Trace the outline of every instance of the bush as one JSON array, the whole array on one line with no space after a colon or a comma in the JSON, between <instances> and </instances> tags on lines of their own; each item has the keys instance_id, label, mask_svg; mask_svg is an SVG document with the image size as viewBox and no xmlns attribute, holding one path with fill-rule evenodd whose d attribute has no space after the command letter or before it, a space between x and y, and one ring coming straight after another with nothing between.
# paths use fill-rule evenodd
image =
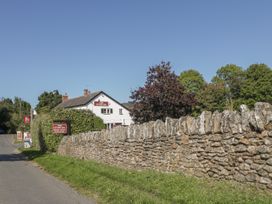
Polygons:
<instances>
[{"instance_id":1,"label":"bush","mask_svg":"<svg viewBox=\"0 0 272 204\"><path fill-rule=\"evenodd\" d=\"M102 119L94 115L91 111L87 110L65 109L54 109L48 114L42 114L36 117L33 121L31 128L31 132L33 140L33 145L38 148L42 151L56 152L59 144L63 136L64 135L54 134L52 131L52 127L53 121L64 120L70 121L71 129L71 134L76 134L84 132L93 131L98 131L105 128Z\"/></svg>"}]
</instances>

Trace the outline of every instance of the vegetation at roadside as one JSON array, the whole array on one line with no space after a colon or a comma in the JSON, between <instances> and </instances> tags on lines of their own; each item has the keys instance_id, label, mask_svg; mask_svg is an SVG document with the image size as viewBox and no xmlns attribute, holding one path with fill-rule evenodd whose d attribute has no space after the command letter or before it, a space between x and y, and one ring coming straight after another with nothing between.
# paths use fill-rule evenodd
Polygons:
<instances>
[{"instance_id":1,"label":"vegetation at roadside","mask_svg":"<svg viewBox=\"0 0 272 204\"><path fill-rule=\"evenodd\" d=\"M200 204L229 203L259 204L272 202L272 195L270 193L240 184L223 181L216 181L209 179L200 179L179 174L169 174L150 171L140 171L126 170L119 168L97 163L92 161L87 161L65 157L54 154L42 154L36 150L25 150L23 153L27 155L30 159L35 161L43 167L48 172L68 182L73 187L90 196L98 198L99 203L119 204L140 203L157 203L170 204L174 203L185 204Z\"/></svg>"},{"instance_id":2,"label":"vegetation at roadside","mask_svg":"<svg viewBox=\"0 0 272 204\"><path fill-rule=\"evenodd\" d=\"M44 153L46 151L55 152L63 136L58 134L54 134L52 131L52 125L54 121L66 120L70 122L71 128L71 134L76 134L84 132L93 131L97 131L106 128L101 118L94 115L91 111L87 110L65 109L54 109L47 114L41 114L36 117L33 121L31 128L31 132L34 146L41 149Z\"/></svg>"},{"instance_id":3,"label":"vegetation at roadside","mask_svg":"<svg viewBox=\"0 0 272 204\"><path fill-rule=\"evenodd\" d=\"M58 90L54 90L49 92L45 91L38 97L38 103L36 107L36 111L39 113L47 113L49 112L59 104L62 102L62 95L60 94Z\"/></svg>"},{"instance_id":4,"label":"vegetation at roadside","mask_svg":"<svg viewBox=\"0 0 272 204\"><path fill-rule=\"evenodd\" d=\"M25 125L23 122L23 117L26 115L30 115L30 113L31 105L27 102L21 99L21 98L16 97L12 100L8 98L4 98L0 100L0 129L4 130L7 133L16 133L16 130L29 130L29 125Z\"/></svg>"}]
</instances>

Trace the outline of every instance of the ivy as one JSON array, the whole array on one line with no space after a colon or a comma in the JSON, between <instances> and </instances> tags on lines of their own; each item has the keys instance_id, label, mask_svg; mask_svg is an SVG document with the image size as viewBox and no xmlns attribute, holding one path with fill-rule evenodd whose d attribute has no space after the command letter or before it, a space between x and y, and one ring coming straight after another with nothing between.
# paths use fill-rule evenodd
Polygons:
<instances>
[{"instance_id":1,"label":"ivy","mask_svg":"<svg viewBox=\"0 0 272 204\"><path fill-rule=\"evenodd\" d=\"M98 131L105 128L102 119L94 115L91 111L87 110L65 109L53 109L50 113L46 114L41 114L35 118L32 124L31 130L33 141L34 146L39 147L43 151L56 152L59 144L63 136L64 135L54 134L52 131L52 127L53 121L64 120L69 120L71 127L71 134L78 134L84 132L94 131Z\"/></svg>"}]
</instances>

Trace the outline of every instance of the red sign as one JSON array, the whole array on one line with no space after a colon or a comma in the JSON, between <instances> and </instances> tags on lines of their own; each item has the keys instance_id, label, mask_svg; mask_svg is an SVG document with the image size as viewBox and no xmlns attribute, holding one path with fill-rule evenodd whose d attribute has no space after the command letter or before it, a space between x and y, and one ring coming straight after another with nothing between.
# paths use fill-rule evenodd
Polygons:
<instances>
[{"instance_id":1,"label":"red sign","mask_svg":"<svg viewBox=\"0 0 272 204\"><path fill-rule=\"evenodd\" d=\"M52 129L54 134L67 134L68 132L68 127L67 123L63 123L65 122L61 123L53 123L52 125Z\"/></svg>"},{"instance_id":2,"label":"red sign","mask_svg":"<svg viewBox=\"0 0 272 204\"><path fill-rule=\"evenodd\" d=\"M94 104L96 106L109 106L109 102L105 101L95 101Z\"/></svg>"},{"instance_id":3,"label":"red sign","mask_svg":"<svg viewBox=\"0 0 272 204\"><path fill-rule=\"evenodd\" d=\"M24 123L26 124L30 124L31 119L30 116L24 116Z\"/></svg>"}]
</instances>

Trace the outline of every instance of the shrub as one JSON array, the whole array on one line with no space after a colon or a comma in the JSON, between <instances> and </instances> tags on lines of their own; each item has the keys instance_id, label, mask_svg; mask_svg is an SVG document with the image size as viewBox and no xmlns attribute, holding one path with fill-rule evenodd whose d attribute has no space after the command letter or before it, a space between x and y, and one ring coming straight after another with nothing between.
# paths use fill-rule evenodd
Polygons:
<instances>
[{"instance_id":1,"label":"shrub","mask_svg":"<svg viewBox=\"0 0 272 204\"><path fill-rule=\"evenodd\" d=\"M98 131L104 128L105 126L103 123L102 119L94 115L91 111L87 110L65 109L53 109L50 113L46 114L42 114L36 117L33 121L31 128L31 132L33 140L33 145L43 151L55 152L63 136L64 135L54 134L52 131L52 127L53 121L64 120L69 120L71 127L71 134L76 134L84 132L93 131Z\"/></svg>"}]
</instances>

